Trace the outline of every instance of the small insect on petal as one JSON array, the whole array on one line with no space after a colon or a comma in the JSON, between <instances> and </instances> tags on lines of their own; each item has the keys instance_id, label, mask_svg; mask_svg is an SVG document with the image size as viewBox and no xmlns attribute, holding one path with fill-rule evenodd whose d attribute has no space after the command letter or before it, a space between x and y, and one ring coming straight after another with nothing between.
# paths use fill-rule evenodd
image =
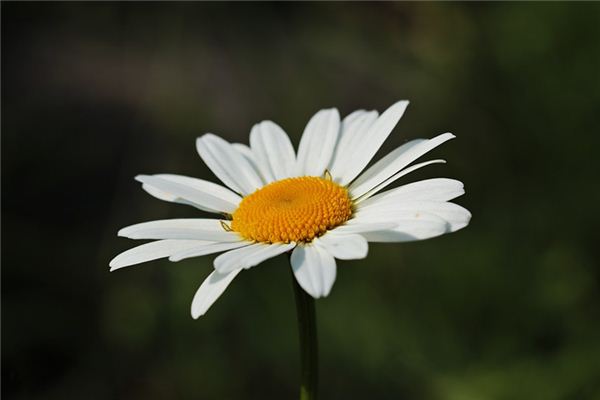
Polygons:
<instances>
[{"instance_id":1,"label":"small insect on petal","mask_svg":"<svg viewBox=\"0 0 600 400\"><path fill-rule=\"evenodd\" d=\"M226 232L230 232L234 230L225 222L226 221L221 220L219 221L221 226Z\"/></svg>"}]
</instances>

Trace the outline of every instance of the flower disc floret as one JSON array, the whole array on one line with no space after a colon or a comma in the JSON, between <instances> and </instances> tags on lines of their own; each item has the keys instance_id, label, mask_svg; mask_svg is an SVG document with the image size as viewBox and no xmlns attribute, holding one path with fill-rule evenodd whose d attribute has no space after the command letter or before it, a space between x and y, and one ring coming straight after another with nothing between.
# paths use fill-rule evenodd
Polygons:
<instances>
[{"instance_id":1,"label":"flower disc floret","mask_svg":"<svg viewBox=\"0 0 600 400\"><path fill-rule=\"evenodd\" d=\"M239 233L246 239L261 242L275 243L280 242L309 242L333 228L347 221L352 214L352 202L346 189L330 180L318 177L307 176L280 180L267 185L244 198L232 216L231 229Z\"/></svg>"}]
</instances>

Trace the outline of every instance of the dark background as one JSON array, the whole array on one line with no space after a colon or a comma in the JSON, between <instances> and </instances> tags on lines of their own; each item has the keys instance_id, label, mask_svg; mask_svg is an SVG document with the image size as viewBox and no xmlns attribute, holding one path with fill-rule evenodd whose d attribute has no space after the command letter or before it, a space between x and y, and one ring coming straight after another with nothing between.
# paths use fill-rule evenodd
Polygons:
<instances>
[{"instance_id":1,"label":"dark background","mask_svg":"<svg viewBox=\"0 0 600 400\"><path fill-rule=\"evenodd\" d=\"M231 141L246 142L251 124L269 118L283 126L296 144L308 118L320 108L337 106L344 115L358 108L382 110L400 98L412 100L407 112L379 155L411 139L452 131L458 138L433 152L450 163L426 168L403 179L403 183L427 177L453 177L464 181L468 193L457 201L474 213L470 227L458 233L419 243L372 245L367 260L339 263L338 279L330 297L318 302L322 399L600 399L600 284L598 237L599 218L600 4L588 3L253 3L93 3L2 3L2 398L9 399L287 399L296 397L299 369L295 312L287 262L283 256L241 275L205 316L195 322L188 311L195 290L210 271L213 256L173 263L158 261L109 274L108 263L114 255L139 243L115 237L119 227L147 220L198 215L194 209L161 202L145 194L133 179L136 174L167 172L215 179L195 153L194 138L209 130Z\"/></svg>"}]
</instances>

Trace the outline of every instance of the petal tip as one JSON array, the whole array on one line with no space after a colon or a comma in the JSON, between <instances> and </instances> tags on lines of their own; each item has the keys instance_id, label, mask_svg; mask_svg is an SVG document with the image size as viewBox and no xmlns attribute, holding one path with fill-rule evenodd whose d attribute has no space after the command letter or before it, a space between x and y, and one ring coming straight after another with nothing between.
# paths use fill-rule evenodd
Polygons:
<instances>
[{"instance_id":1,"label":"petal tip","mask_svg":"<svg viewBox=\"0 0 600 400\"><path fill-rule=\"evenodd\" d=\"M152 176L144 174L143 174L139 174L135 176L134 179L135 180L139 182L142 182L148 178Z\"/></svg>"},{"instance_id":2,"label":"petal tip","mask_svg":"<svg viewBox=\"0 0 600 400\"><path fill-rule=\"evenodd\" d=\"M467 226L470 222L472 218L472 214L469 210L465 209L466 214L465 217L465 226Z\"/></svg>"},{"instance_id":3,"label":"petal tip","mask_svg":"<svg viewBox=\"0 0 600 400\"><path fill-rule=\"evenodd\" d=\"M195 310L193 306L191 309L191 315L194 320L196 320L200 317L204 315L204 312L202 312L199 310Z\"/></svg>"},{"instance_id":4,"label":"petal tip","mask_svg":"<svg viewBox=\"0 0 600 400\"><path fill-rule=\"evenodd\" d=\"M205 142L206 140L212 138L210 137L215 137L217 136L211 133L205 133L200 136L196 138L196 146L199 146Z\"/></svg>"},{"instance_id":5,"label":"petal tip","mask_svg":"<svg viewBox=\"0 0 600 400\"><path fill-rule=\"evenodd\" d=\"M337 119L340 119L340 115L339 111L336 107L333 107L329 108L325 108L318 111L315 115L315 116L325 114L329 114L332 116L337 117Z\"/></svg>"},{"instance_id":6,"label":"petal tip","mask_svg":"<svg viewBox=\"0 0 600 400\"><path fill-rule=\"evenodd\" d=\"M442 135L449 138L448 139L448 140L456 138L456 134L455 136L454 134L450 132L447 132Z\"/></svg>"},{"instance_id":7,"label":"petal tip","mask_svg":"<svg viewBox=\"0 0 600 400\"><path fill-rule=\"evenodd\" d=\"M398 119L401 117L408 106L410 101L406 100L400 100L390 106L386 111L386 112L399 113L399 115Z\"/></svg>"},{"instance_id":8,"label":"petal tip","mask_svg":"<svg viewBox=\"0 0 600 400\"><path fill-rule=\"evenodd\" d=\"M109 272L112 272L125 266L124 264L118 262L119 255L110 261L109 266Z\"/></svg>"},{"instance_id":9,"label":"petal tip","mask_svg":"<svg viewBox=\"0 0 600 400\"><path fill-rule=\"evenodd\" d=\"M265 127L272 127L278 124L270 120L263 120L259 123L254 125L255 126L260 126L264 128Z\"/></svg>"},{"instance_id":10,"label":"petal tip","mask_svg":"<svg viewBox=\"0 0 600 400\"><path fill-rule=\"evenodd\" d=\"M359 254L357 259L363 259L367 257L368 255L368 250L369 252L368 245L364 250L364 251Z\"/></svg>"}]
</instances>

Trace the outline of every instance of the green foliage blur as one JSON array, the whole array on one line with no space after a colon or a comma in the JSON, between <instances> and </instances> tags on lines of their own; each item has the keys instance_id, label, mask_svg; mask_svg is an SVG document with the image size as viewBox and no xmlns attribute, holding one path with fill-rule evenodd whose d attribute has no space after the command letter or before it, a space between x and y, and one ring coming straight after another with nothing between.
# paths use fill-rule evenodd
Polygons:
<instances>
[{"instance_id":1,"label":"green foliage blur","mask_svg":"<svg viewBox=\"0 0 600 400\"><path fill-rule=\"evenodd\" d=\"M403 183L431 177L453 177L465 182L467 194L456 201L473 212L472 225L458 233L418 243L372 245L367 260L338 263L338 278L330 297L318 301L322 399L510 400L600 399L600 307L599 234L600 3L18 3L2 2L2 399L291 399L297 396L299 376L298 340L291 282L285 257L279 257L240 275L204 318L192 320L189 310L194 291L211 270L212 256L173 263L158 261L109 273L107 264L114 255L139 243L115 236L120 227L147 220L201 215L192 208L162 202L145 194L133 177L140 173L174 173L216 180L195 153L195 137L211 131L233 142L246 142L251 125L266 118L279 122L297 144L305 123L318 109L335 106L344 115L358 108L383 110L398 99L410 99L412 104L378 156L411 139L452 131L458 138L436 150L430 158L444 157L449 164L428 167L403 179Z\"/></svg>"}]
</instances>

